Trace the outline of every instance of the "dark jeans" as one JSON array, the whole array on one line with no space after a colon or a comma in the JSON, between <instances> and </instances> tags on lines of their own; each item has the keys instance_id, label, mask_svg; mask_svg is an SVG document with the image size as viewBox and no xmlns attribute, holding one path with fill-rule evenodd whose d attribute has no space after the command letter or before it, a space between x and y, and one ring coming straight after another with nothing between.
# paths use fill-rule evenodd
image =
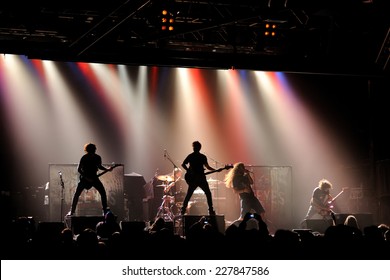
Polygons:
<instances>
[{"instance_id":1,"label":"dark jeans","mask_svg":"<svg viewBox=\"0 0 390 280\"><path fill-rule=\"evenodd\" d=\"M182 211L183 215L188 205L189 201L197 187L201 188L204 192L206 196L208 205L209 212L214 211L213 208L212 195L207 181L205 177L204 179L200 179L189 184L187 193L184 199L182 209Z\"/></svg>"},{"instance_id":2,"label":"dark jeans","mask_svg":"<svg viewBox=\"0 0 390 280\"><path fill-rule=\"evenodd\" d=\"M105 212L107 208L107 197L105 189L102 183L99 179L96 179L92 182L87 182L83 180L80 180L77 187L72 200L71 213L72 214L76 213L75 212L79 197L84 189L89 189L93 187L98 191L101 197L102 208Z\"/></svg>"}]
</instances>

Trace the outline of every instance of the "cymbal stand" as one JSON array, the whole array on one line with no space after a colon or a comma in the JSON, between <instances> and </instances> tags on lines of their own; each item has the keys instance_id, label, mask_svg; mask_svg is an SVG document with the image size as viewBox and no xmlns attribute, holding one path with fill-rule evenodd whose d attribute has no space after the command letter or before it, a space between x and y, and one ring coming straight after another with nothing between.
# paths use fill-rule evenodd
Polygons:
<instances>
[{"instance_id":1,"label":"cymbal stand","mask_svg":"<svg viewBox=\"0 0 390 280\"><path fill-rule=\"evenodd\" d=\"M174 220L175 216L172 212L170 208L170 202L171 198L169 195L165 194L164 193L162 200L162 202L158 209L155 220L156 219L160 217L161 217L165 220L163 221L170 221L170 222ZM165 183L168 184L168 182ZM165 189L167 186L164 188Z\"/></svg>"},{"instance_id":2,"label":"cymbal stand","mask_svg":"<svg viewBox=\"0 0 390 280\"><path fill-rule=\"evenodd\" d=\"M164 211L163 215L164 219L165 220L172 221L174 224L175 231L182 232L183 224L183 223L182 219L180 215L175 215L171 210L170 204L169 200L167 203L167 195L164 195L163 203L162 204L159 209L157 216L159 216L159 212ZM173 184L177 184L176 183L178 179L176 175L176 170L179 169L179 168L171 158L168 153L167 150L164 150L164 157L170 161L173 166ZM176 201L176 193L178 192L175 192L174 197L174 204ZM165 189L169 190L168 187L168 181ZM161 207L163 206L165 202L165 207Z\"/></svg>"},{"instance_id":3,"label":"cymbal stand","mask_svg":"<svg viewBox=\"0 0 390 280\"><path fill-rule=\"evenodd\" d=\"M58 172L59 174L61 189L61 203L60 208L61 206L60 213L60 218L61 216L60 220L62 223L63 219L63 212L64 196L64 183L62 175L62 172L60 171Z\"/></svg>"}]
</instances>

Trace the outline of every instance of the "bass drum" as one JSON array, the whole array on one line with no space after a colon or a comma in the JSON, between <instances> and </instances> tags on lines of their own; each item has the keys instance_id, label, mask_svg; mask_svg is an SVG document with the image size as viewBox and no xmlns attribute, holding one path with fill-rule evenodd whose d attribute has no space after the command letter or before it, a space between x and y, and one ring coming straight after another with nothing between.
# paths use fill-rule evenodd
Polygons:
<instances>
[{"instance_id":1,"label":"bass drum","mask_svg":"<svg viewBox=\"0 0 390 280\"><path fill-rule=\"evenodd\" d=\"M181 191L177 192L175 194L175 199L176 203L182 203L184 200L186 193L185 193Z\"/></svg>"},{"instance_id":2,"label":"bass drum","mask_svg":"<svg viewBox=\"0 0 390 280\"><path fill-rule=\"evenodd\" d=\"M187 211L189 215L208 215L208 207L206 202L197 201L195 202L190 202L188 207L187 210Z\"/></svg>"}]
</instances>

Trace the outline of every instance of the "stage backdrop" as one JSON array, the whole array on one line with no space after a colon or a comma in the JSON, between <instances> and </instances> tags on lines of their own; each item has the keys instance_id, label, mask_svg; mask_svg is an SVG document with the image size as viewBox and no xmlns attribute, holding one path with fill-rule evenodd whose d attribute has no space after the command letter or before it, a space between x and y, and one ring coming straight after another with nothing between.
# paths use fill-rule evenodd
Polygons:
<instances>
[{"instance_id":1,"label":"stage backdrop","mask_svg":"<svg viewBox=\"0 0 390 280\"><path fill-rule=\"evenodd\" d=\"M79 178L79 174L77 171L77 164L49 164L49 180L48 201L45 202L48 204L48 219L53 222L58 221L62 221L64 217L70 209L71 203ZM108 205L117 217L118 221L125 219L124 206L124 193L123 189L124 181L124 165L119 165L109 172L107 172L100 177L100 179L104 185L107 193ZM98 216L102 215L101 202L100 195L94 187L89 190L84 190L80 196L75 215L79 216ZM62 188L60 176L61 171L64 187ZM102 164L107 168L113 164ZM63 197L62 210L61 212L61 201Z\"/></svg>"},{"instance_id":2,"label":"stage backdrop","mask_svg":"<svg viewBox=\"0 0 390 280\"><path fill-rule=\"evenodd\" d=\"M292 168L289 166L247 166L246 168L251 171L254 179L254 184L253 189L266 211L267 224L269 225L270 230L281 228L291 228L292 226L292 174Z\"/></svg>"}]
</instances>

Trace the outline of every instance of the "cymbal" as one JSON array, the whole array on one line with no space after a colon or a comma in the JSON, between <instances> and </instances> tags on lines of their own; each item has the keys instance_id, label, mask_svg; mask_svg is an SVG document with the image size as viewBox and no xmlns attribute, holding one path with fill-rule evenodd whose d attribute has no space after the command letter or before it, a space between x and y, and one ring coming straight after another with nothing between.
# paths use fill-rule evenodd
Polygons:
<instances>
[{"instance_id":1,"label":"cymbal","mask_svg":"<svg viewBox=\"0 0 390 280\"><path fill-rule=\"evenodd\" d=\"M156 179L163 181L167 181L171 182L174 181L173 177L170 175L160 175L155 177L158 178Z\"/></svg>"}]
</instances>

